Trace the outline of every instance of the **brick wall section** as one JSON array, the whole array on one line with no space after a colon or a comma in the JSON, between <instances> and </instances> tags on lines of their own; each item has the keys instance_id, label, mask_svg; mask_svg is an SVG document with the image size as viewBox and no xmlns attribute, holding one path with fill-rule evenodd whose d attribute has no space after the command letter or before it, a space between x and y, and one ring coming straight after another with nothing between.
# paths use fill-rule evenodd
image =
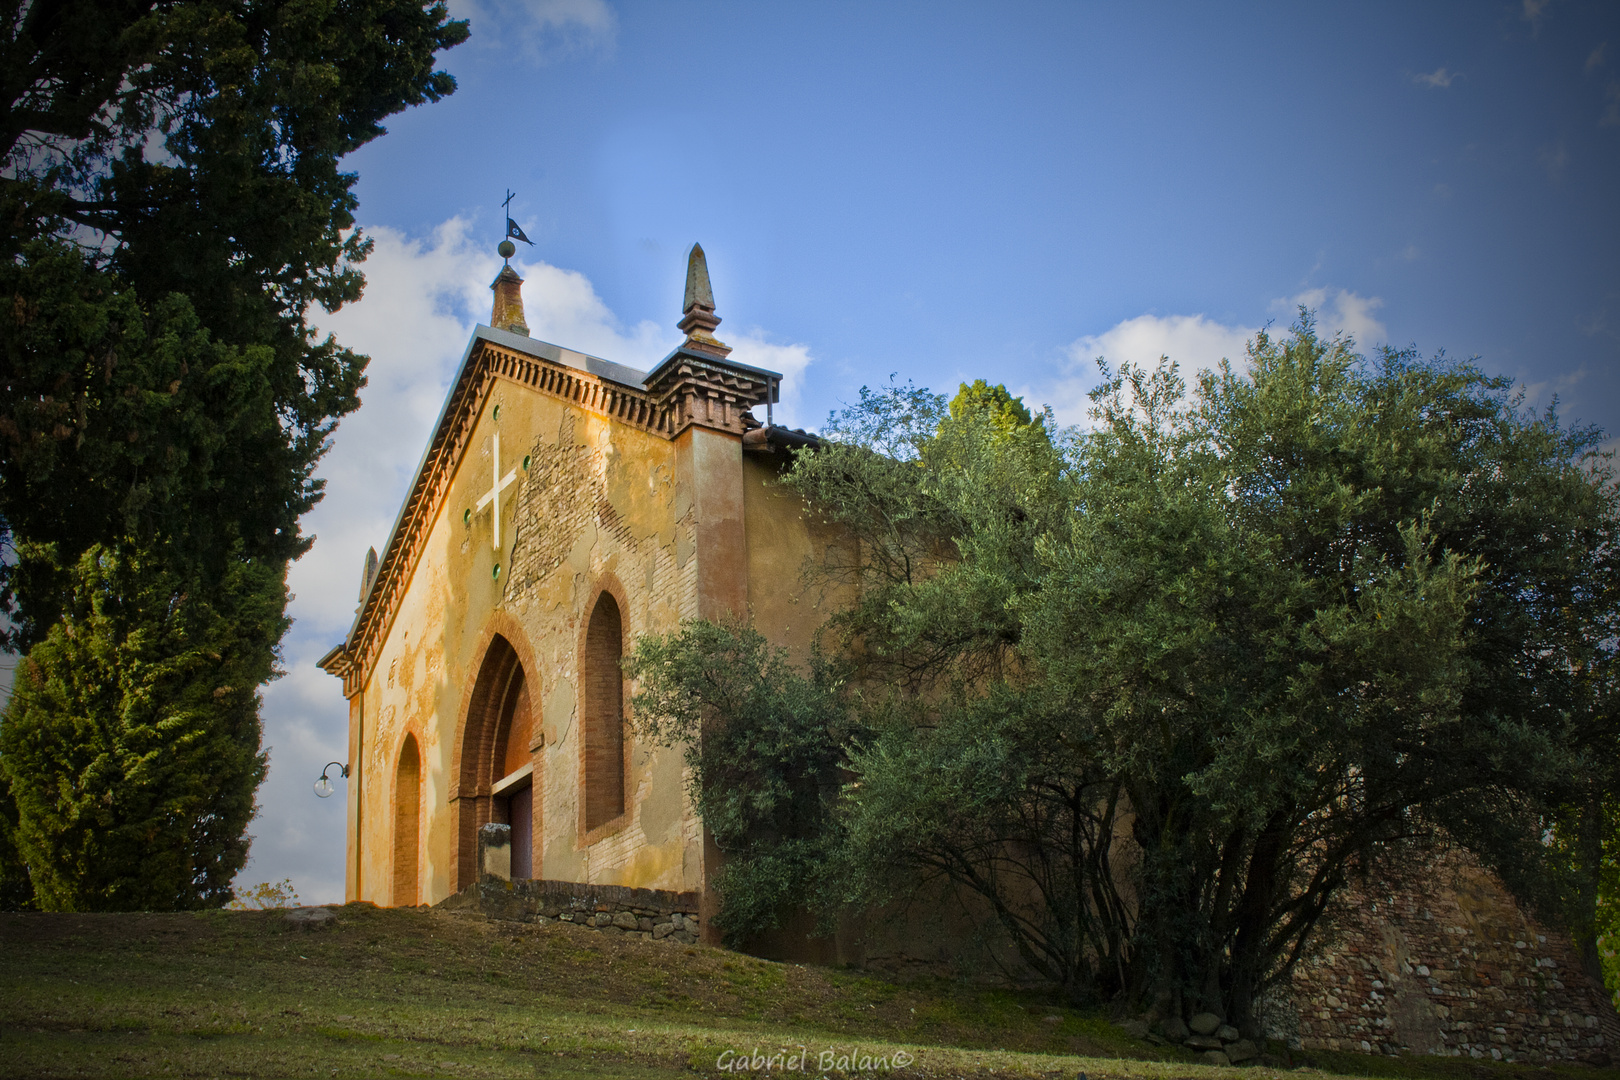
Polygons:
<instances>
[{"instance_id":1,"label":"brick wall section","mask_svg":"<svg viewBox=\"0 0 1620 1080\"><path fill-rule=\"evenodd\" d=\"M624 728L622 656L622 620L618 606L611 594L602 593L589 622L581 677L584 693L583 781L585 786L586 830L595 829L624 813Z\"/></svg>"},{"instance_id":2,"label":"brick wall section","mask_svg":"<svg viewBox=\"0 0 1620 1080\"><path fill-rule=\"evenodd\" d=\"M1620 1020L1605 990L1581 970L1569 940L1526 917L1495 878L1465 858L1453 854L1403 874L1399 882L1375 880L1353 886L1334 915L1315 953L1295 970L1292 999L1298 1027L1286 1020L1273 1030L1303 1048L1369 1052L1430 1054L1540 1063L1578 1060L1602 1066L1620 1058Z\"/></svg>"},{"instance_id":3,"label":"brick wall section","mask_svg":"<svg viewBox=\"0 0 1620 1080\"><path fill-rule=\"evenodd\" d=\"M602 482L600 455L574 442L574 425L570 415L564 423L560 445L537 439L530 450L531 465L520 486L514 518L515 537L505 594L510 600L521 601L564 563L579 534L593 525L595 506L606 498Z\"/></svg>"},{"instance_id":4,"label":"brick wall section","mask_svg":"<svg viewBox=\"0 0 1620 1080\"><path fill-rule=\"evenodd\" d=\"M440 906L447 910L470 910L489 917L514 921L546 923L554 920L608 934L630 934L649 940L694 944L699 940L699 893L541 880L481 882L444 901Z\"/></svg>"}]
</instances>

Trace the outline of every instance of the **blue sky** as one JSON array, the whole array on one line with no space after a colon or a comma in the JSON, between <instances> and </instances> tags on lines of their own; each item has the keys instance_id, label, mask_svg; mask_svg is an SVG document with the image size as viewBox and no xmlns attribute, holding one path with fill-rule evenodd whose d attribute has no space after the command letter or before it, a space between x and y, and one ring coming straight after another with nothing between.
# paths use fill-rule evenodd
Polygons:
<instances>
[{"instance_id":1,"label":"blue sky","mask_svg":"<svg viewBox=\"0 0 1620 1080\"><path fill-rule=\"evenodd\" d=\"M695 239L706 247L724 338L742 358L789 374L781 420L808 426L892 373L945 392L974 377L999 382L1080 422L1097 355L1147 363L1164 352L1190 369L1241 356L1245 339L1268 321L1286 327L1300 302L1368 347L1388 342L1468 358L1518 381L1537 407L1559 396L1564 417L1620 434L1620 7L1560 0L1408 5L757 4L456 0L473 38L442 58L461 86L447 101L393 118L389 134L354 154L362 227L377 240L364 301L318 322L373 357L363 410L343 423L324 467L330 495L305 523L317 545L293 570L295 626L285 645L286 676L266 690L266 738L272 757L246 883L290 877L307 902L342 898L343 799L315 801L309 782L346 748L346 714L338 683L312 665L348 628L366 546L383 544L473 322L487 320L505 188L517 191L512 213L535 243L516 259L535 336L645 368L676 343L685 253Z\"/></svg>"}]
</instances>

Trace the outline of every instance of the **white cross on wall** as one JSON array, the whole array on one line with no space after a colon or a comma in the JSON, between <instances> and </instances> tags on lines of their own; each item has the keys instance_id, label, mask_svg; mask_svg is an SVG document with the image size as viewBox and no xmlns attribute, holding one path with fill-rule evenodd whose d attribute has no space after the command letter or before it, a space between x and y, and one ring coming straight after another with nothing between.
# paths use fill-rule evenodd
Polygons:
<instances>
[{"instance_id":1,"label":"white cross on wall","mask_svg":"<svg viewBox=\"0 0 1620 1080\"><path fill-rule=\"evenodd\" d=\"M497 552L501 550L501 525L500 492L516 480L517 468L513 468L502 478L499 473L500 438L498 429L493 436L492 473L492 489L477 502L477 511L481 512L492 503L494 508L493 521L493 549Z\"/></svg>"}]
</instances>

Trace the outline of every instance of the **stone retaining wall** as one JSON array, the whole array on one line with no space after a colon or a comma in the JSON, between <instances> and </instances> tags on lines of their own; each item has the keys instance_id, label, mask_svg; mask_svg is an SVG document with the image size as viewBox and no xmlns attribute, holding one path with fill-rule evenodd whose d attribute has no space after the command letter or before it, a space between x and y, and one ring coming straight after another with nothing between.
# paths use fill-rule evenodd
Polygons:
<instances>
[{"instance_id":1,"label":"stone retaining wall","mask_svg":"<svg viewBox=\"0 0 1620 1080\"><path fill-rule=\"evenodd\" d=\"M1395 1054L1409 1053L1533 1062L1580 1061L1603 1066L1620 1057L1620 1021L1605 989L1582 970L1568 938L1539 925L1522 912L1494 877L1466 858L1452 854L1406 872L1400 880L1370 881L1353 886L1334 912L1314 956L1296 968L1291 995L1298 1022L1281 1025L1295 1047Z\"/></svg>"},{"instance_id":2,"label":"stone retaining wall","mask_svg":"<svg viewBox=\"0 0 1620 1080\"><path fill-rule=\"evenodd\" d=\"M545 923L554 920L606 933L637 935L647 940L696 944L699 932L698 893L643 889L545 880L508 881L490 877L447 899L439 906L448 910L475 910L488 917L513 921Z\"/></svg>"}]
</instances>

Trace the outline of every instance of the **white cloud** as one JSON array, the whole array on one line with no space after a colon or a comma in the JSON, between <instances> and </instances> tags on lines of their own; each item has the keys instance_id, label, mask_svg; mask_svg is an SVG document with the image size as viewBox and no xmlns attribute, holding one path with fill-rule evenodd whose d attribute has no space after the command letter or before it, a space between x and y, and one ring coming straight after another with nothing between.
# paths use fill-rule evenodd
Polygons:
<instances>
[{"instance_id":1,"label":"white cloud","mask_svg":"<svg viewBox=\"0 0 1620 1080\"><path fill-rule=\"evenodd\" d=\"M770 342L765 332L756 327L726 342L734 348L729 358L742 363L780 373L783 377L779 392L780 400L774 407L772 418L777 425L791 427L805 426L805 419L800 413L804 371L814 361L806 344L777 344ZM765 418L764 407L756 407L754 413L762 422ZM721 338L729 337L721 331Z\"/></svg>"},{"instance_id":2,"label":"white cloud","mask_svg":"<svg viewBox=\"0 0 1620 1080\"><path fill-rule=\"evenodd\" d=\"M1315 313L1318 333L1327 336L1341 332L1351 337L1359 348L1364 350L1388 341L1388 330L1372 313L1384 305L1380 298L1363 296L1348 290L1323 287L1305 291L1294 296L1273 301L1271 311L1291 322L1299 307L1303 306Z\"/></svg>"},{"instance_id":3,"label":"white cloud","mask_svg":"<svg viewBox=\"0 0 1620 1080\"><path fill-rule=\"evenodd\" d=\"M682 340L672 321L665 326L646 319L627 329L608 308L585 275L539 262L532 264L517 263L515 267L525 281L523 289L526 317L533 337L643 370L657 362ZM489 294L486 287L478 317L481 322L489 320ZM499 266L491 259L492 268L486 282L492 280Z\"/></svg>"},{"instance_id":4,"label":"white cloud","mask_svg":"<svg viewBox=\"0 0 1620 1080\"><path fill-rule=\"evenodd\" d=\"M1416 261L1421 255L1421 250L1414 244L1409 244L1400 252L1400 257L1405 261Z\"/></svg>"},{"instance_id":5,"label":"white cloud","mask_svg":"<svg viewBox=\"0 0 1620 1080\"><path fill-rule=\"evenodd\" d=\"M509 49L516 45L518 53L530 62L544 64L575 54L612 52L616 42L617 16L606 0L449 0L452 17L469 20L472 43Z\"/></svg>"},{"instance_id":6,"label":"white cloud","mask_svg":"<svg viewBox=\"0 0 1620 1080\"><path fill-rule=\"evenodd\" d=\"M375 251L362 268L368 278L364 299L333 314L314 313L319 329L372 358L360 410L341 422L319 471L327 483L325 498L302 523L315 545L290 571L294 625L283 645L285 676L264 689L265 743L271 754L271 773L260 791L251 860L237 880L244 885L290 877L304 902L340 901L343 895L346 794L342 784L332 799L316 799L310 787L327 761L347 761L347 706L338 681L315 668L316 660L344 637L353 618L366 550L385 543L475 324L491 318L490 284L502 265L486 246L469 241L466 220L445 221L427 237L414 239L388 228L368 229ZM635 367L648 368L681 341L678 330L646 320L627 326L608 307L583 274L538 261L513 263L524 279L526 317L534 337ZM792 420L811 350L804 344L774 344L764 330L754 329L733 340L737 360L784 374L779 422Z\"/></svg>"},{"instance_id":7,"label":"white cloud","mask_svg":"<svg viewBox=\"0 0 1620 1080\"><path fill-rule=\"evenodd\" d=\"M1178 364L1182 375L1191 385L1198 371L1216 367L1223 358L1241 367L1246 361L1246 343L1258 332L1258 328L1224 325L1201 314L1161 316L1145 314L1121 322L1100 334L1081 336L1066 349L1069 359L1064 376L1045 388L1020 391L1027 400L1049 403L1059 424L1085 424L1090 403L1087 392L1099 382L1096 361L1101 356L1114 370L1124 365L1153 366L1163 355Z\"/></svg>"},{"instance_id":8,"label":"white cloud","mask_svg":"<svg viewBox=\"0 0 1620 1080\"><path fill-rule=\"evenodd\" d=\"M1539 153L1540 160L1550 179L1555 182L1560 179L1568 165L1570 159L1567 147L1563 140L1559 140L1556 144L1551 144L1542 147Z\"/></svg>"},{"instance_id":9,"label":"white cloud","mask_svg":"<svg viewBox=\"0 0 1620 1080\"><path fill-rule=\"evenodd\" d=\"M1540 28L1540 23L1551 0L1522 0L1522 18L1532 25L1533 34L1538 33Z\"/></svg>"},{"instance_id":10,"label":"white cloud","mask_svg":"<svg viewBox=\"0 0 1620 1080\"><path fill-rule=\"evenodd\" d=\"M1606 91L1606 108L1599 121L1599 126L1604 127L1620 125L1620 82L1608 84Z\"/></svg>"},{"instance_id":11,"label":"white cloud","mask_svg":"<svg viewBox=\"0 0 1620 1080\"><path fill-rule=\"evenodd\" d=\"M1421 73L1413 77L1413 82L1433 88L1449 88L1456 79L1461 77L1461 72L1452 72L1443 66L1430 73Z\"/></svg>"},{"instance_id":12,"label":"white cloud","mask_svg":"<svg viewBox=\"0 0 1620 1080\"><path fill-rule=\"evenodd\" d=\"M1584 64L1584 70L1589 74L1604 63L1606 58L1606 50L1608 42L1604 41L1600 43L1592 50Z\"/></svg>"},{"instance_id":13,"label":"white cloud","mask_svg":"<svg viewBox=\"0 0 1620 1080\"><path fill-rule=\"evenodd\" d=\"M1581 384L1589 379L1591 372L1584 365L1570 370L1548 374L1543 372L1544 377L1536 378L1529 373L1520 374L1516 388L1524 394L1526 406L1538 412L1558 401L1561 419L1567 424L1570 419L1570 402L1583 400L1579 391Z\"/></svg>"}]
</instances>

